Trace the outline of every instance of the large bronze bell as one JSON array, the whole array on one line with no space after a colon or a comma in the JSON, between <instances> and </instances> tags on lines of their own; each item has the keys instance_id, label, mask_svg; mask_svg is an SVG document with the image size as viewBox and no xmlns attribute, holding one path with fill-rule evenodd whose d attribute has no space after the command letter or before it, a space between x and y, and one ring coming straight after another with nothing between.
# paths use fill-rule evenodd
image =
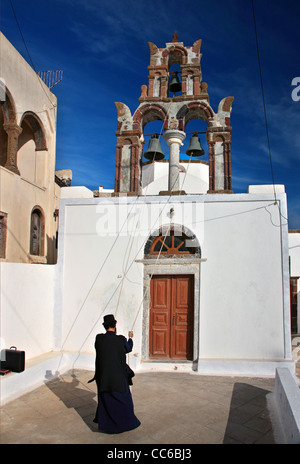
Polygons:
<instances>
[{"instance_id":1,"label":"large bronze bell","mask_svg":"<svg viewBox=\"0 0 300 464\"><path fill-rule=\"evenodd\" d=\"M164 158L164 154L162 151L160 141L157 134L153 134L149 142L148 148L144 154L144 157L149 160L156 161L161 160Z\"/></svg>"},{"instance_id":2,"label":"large bronze bell","mask_svg":"<svg viewBox=\"0 0 300 464\"><path fill-rule=\"evenodd\" d=\"M192 137L191 138L189 147L186 152L187 155L189 156L198 157L204 155L205 152L204 151L201 146L200 140L197 133L194 133Z\"/></svg>"},{"instance_id":3,"label":"large bronze bell","mask_svg":"<svg viewBox=\"0 0 300 464\"><path fill-rule=\"evenodd\" d=\"M174 93L180 92L182 90L182 86L178 76L178 73L173 71L171 81L169 86L169 90Z\"/></svg>"}]
</instances>

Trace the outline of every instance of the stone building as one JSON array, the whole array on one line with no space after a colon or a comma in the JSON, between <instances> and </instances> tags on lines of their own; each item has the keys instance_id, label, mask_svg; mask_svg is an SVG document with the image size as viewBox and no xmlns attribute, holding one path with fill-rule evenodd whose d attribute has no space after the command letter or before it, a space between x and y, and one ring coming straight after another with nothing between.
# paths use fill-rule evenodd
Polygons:
<instances>
[{"instance_id":1,"label":"stone building","mask_svg":"<svg viewBox=\"0 0 300 464\"><path fill-rule=\"evenodd\" d=\"M57 99L54 95L31 67L22 57L2 33L1 35L1 55L0 162L1 189L0 208L0 238L1 242L0 251L1 261L28 263L55 263L57 258L57 237L60 188L63 184L55 174L56 132Z\"/></svg>"}]
</instances>

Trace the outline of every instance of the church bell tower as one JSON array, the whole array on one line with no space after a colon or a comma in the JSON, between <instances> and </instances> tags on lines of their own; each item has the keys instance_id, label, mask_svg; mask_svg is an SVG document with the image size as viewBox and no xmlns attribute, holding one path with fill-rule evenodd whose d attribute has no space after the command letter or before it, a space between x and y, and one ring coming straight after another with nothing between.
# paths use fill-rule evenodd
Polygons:
<instances>
[{"instance_id":1,"label":"church bell tower","mask_svg":"<svg viewBox=\"0 0 300 464\"><path fill-rule=\"evenodd\" d=\"M209 149L209 189L207 193L232 193L231 180L231 135L232 129L230 123L231 106L234 98L229 96L221 100L215 113L209 103L208 84L202 81L202 75L200 62L202 55L200 51L202 40L198 40L191 46L184 46L175 33L171 42L167 43L165 48L159 48L151 42L148 43L150 50L150 64L148 68L148 85L142 85L139 105L133 115L127 105L116 101L118 116L116 155L115 188L115 193L141 194L141 171L143 152L143 131L146 124L153 120L162 120L164 132L163 136L169 147L169 175L168 190L171 195L179 192L179 148L186 136L185 129L187 123L193 119L202 119L207 123L206 136ZM198 156L202 150L190 149L191 156ZM153 150L153 161L159 159ZM197 143L197 138L195 133L195 143Z\"/></svg>"}]
</instances>

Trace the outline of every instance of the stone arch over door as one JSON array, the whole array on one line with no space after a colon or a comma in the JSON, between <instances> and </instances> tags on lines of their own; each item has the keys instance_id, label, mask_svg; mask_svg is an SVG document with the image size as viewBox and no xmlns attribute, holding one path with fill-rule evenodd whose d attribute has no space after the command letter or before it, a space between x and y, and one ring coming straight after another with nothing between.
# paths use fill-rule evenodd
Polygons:
<instances>
[{"instance_id":1,"label":"stone arch over door","mask_svg":"<svg viewBox=\"0 0 300 464\"><path fill-rule=\"evenodd\" d=\"M191 276L193 283L193 312L192 345L192 360L194 363L198 361L199 331L200 289L200 265L202 261L200 245L198 240L194 233L184 226L179 224L172 224L172 226L166 225L161 227L151 234L145 244L143 261L144 267L143 290L144 299L143 302L143 318L142 341L142 361L149 360L150 350L150 335L149 331L150 325L150 317L151 299L150 290L151 280L156 276L166 276L170 278L184 276ZM184 237L191 242L189 244L193 249L193 253L188 254L163 256L151 255L150 251L153 243L159 237L169 233L174 233L179 237ZM168 362L165 358L161 362Z\"/></svg>"},{"instance_id":2,"label":"stone arch over door","mask_svg":"<svg viewBox=\"0 0 300 464\"><path fill-rule=\"evenodd\" d=\"M161 243L160 252L156 253L153 249L153 246L159 237L174 236L180 238L185 242L181 245L178 243L179 246L177 251L174 251L174 255L178 256L191 257L201 258L201 249L198 241L194 233L189 229L183 225L177 224L171 224L162 226L149 236L144 249L144 254L145 258L152 259L164 259L165 257L170 258L171 251L169 254L164 248L165 247L169 248L166 241L161 238Z\"/></svg>"}]
</instances>

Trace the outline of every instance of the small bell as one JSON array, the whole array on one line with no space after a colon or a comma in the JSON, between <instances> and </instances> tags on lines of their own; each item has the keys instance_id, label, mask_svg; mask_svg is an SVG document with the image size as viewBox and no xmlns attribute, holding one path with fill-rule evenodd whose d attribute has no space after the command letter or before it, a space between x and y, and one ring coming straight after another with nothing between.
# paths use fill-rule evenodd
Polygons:
<instances>
[{"instance_id":1,"label":"small bell","mask_svg":"<svg viewBox=\"0 0 300 464\"><path fill-rule=\"evenodd\" d=\"M189 147L186 152L187 155L190 156L198 157L204 155L205 152L204 151L201 146L200 140L197 133L194 133L192 137L191 138Z\"/></svg>"},{"instance_id":2,"label":"small bell","mask_svg":"<svg viewBox=\"0 0 300 464\"><path fill-rule=\"evenodd\" d=\"M164 154L162 151L160 141L157 135L155 133L151 138L149 142L148 148L144 154L144 157L149 160L156 161L161 160L164 158Z\"/></svg>"},{"instance_id":3,"label":"small bell","mask_svg":"<svg viewBox=\"0 0 300 464\"><path fill-rule=\"evenodd\" d=\"M169 90L174 93L179 92L183 89L182 88L181 83L179 79L178 74L177 72L173 72L172 75L171 81L169 86Z\"/></svg>"}]
</instances>

